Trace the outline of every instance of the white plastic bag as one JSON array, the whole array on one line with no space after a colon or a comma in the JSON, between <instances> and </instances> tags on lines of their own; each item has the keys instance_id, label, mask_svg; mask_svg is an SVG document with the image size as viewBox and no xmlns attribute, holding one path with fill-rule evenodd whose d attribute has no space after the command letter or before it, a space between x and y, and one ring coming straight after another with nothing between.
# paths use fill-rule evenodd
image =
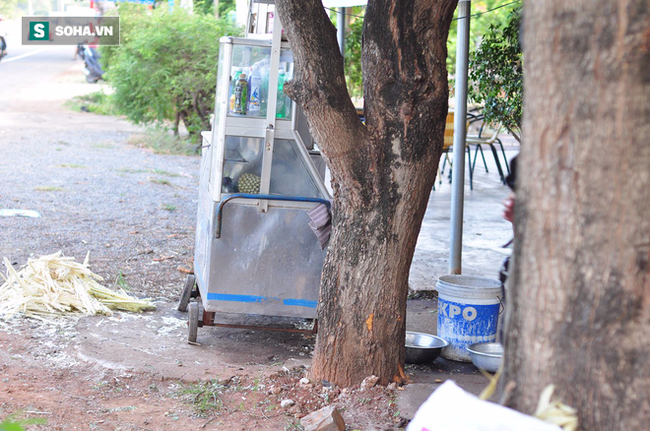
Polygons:
<instances>
[{"instance_id":1,"label":"white plastic bag","mask_svg":"<svg viewBox=\"0 0 650 431\"><path fill-rule=\"evenodd\" d=\"M420 407L406 431L549 431L561 431L560 427L523 414L495 403L484 401L460 388L452 381L447 381L436 389Z\"/></svg>"}]
</instances>

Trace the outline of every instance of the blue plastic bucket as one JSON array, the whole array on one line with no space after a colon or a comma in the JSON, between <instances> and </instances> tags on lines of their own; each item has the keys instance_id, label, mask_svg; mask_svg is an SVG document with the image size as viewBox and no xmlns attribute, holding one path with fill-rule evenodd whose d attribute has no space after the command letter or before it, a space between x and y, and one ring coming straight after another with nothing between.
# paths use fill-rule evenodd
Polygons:
<instances>
[{"instance_id":1,"label":"blue plastic bucket","mask_svg":"<svg viewBox=\"0 0 650 431\"><path fill-rule=\"evenodd\" d=\"M438 314L437 335L449 341L450 345L444 349L441 354L445 358L460 361L472 361L467 347L476 343L492 342L496 341L498 319L501 305L501 284L498 280L480 277L461 275L448 275L440 277L436 285L438 293Z\"/></svg>"}]
</instances>

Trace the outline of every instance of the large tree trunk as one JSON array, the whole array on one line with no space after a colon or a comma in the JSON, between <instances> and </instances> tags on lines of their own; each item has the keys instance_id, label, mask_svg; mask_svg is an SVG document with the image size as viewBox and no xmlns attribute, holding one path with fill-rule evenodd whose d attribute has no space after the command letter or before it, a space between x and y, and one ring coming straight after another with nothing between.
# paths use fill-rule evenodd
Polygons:
<instances>
[{"instance_id":1,"label":"large tree trunk","mask_svg":"<svg viewBox=\"0 0 650 431\"><path fill-rule=\"evenodd\" d=\"M446 60L446 40L456 1L404 0L370 0L365 14L363 60L366 125L359 120L346 90L342 59L336 40L336 33L319 0L277 0L279 15L292 46L297 73L285 91L304 108L313 134L324 154L331 172L334 191L333 232L323 272L318 315L319 327L312 369L312 376L344 386L353 385L374 373L382 384L403 379L405 322L408 274L418 234L441 154L448 95Z\"/></svg>"},{"instance_id":2,"label":"large tree trunk","mask_svg":"<svg viewBox=\"0 0 650 431\"><path fill-rule=\"evenodd\" d=\"M525 95L524 144L519 162L516 219L515 267L510 285L509 324L506 345L506 380L517 383L509 404L520 410L531 413L544 386L556 383L557 393L564 402L577 408L582 430L646 430L650 421L650 24L649 0L589 0L570 2L563 0L525 1L524 19Z\"/></svg>"}]
</instances>

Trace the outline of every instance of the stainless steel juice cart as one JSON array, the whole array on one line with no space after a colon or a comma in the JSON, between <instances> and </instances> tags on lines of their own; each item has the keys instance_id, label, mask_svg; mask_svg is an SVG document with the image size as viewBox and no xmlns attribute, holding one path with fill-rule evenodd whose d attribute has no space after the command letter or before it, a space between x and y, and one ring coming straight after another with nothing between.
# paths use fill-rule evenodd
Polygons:
<instances>
[{"instance_id":1,"label":"stainless steel juice cart","mask_svg":"<svg viewBox=\"0 0 650 431\"><path fill-rule=\"evenodd\" d=\"M293 73L293 57L287 42L282 41L279 21L275 15L273 38L269 39L223 37L220 42L215 111L212 132L203 132L203 149L201 165L194 265L195 276L189 276L179 304L179 310L189 309L189 342L196 342L198 326L217 325L219 315L255 315L315 319L321 273L325 250L310 224L309 211L327 213L331 197L325 183L325 165L320 154L313 147L304 116L297 107L281 90L284 81L290 79ZM244 79L248 84L248 90L242 90ZM192 295L200 299L190 303ZM247 93L246 100L242 100L241 93Z\"/></svg>"}]
</instances>

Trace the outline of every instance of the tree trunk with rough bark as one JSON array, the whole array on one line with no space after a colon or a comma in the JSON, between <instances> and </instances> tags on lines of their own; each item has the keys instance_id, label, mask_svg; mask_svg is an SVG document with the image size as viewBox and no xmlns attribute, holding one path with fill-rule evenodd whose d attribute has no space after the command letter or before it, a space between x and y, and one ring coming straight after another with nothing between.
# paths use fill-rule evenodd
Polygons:
<instances>
[{"instance_id":1,"label":"tree trunk with rough bark","mask_svg":"<svg viewBox=\"0 0 650 431\"><path fill-rule=\"evenodd\" d=\"M572 2L561 0L525 1L524 14L525 94L524 143L519 161L516 219L515 264L510 284L509 311L505 358L506 382L516 383L508 404L527 413L534 410L543 387L555 383L558 397L577 409L582 430L646 430L650 421L650 7L647 0L587 0Z\"/></svg>"},{"instance_id":2,"label":"tree trunk with rough bark","mask_svg":"<svg viewBox=\"0 0 650 431\"><path fill-rule=\"evenodd\" d=\"M357 384L370 375L377 375L381 384L403 379L405 321L409 271L420 227L441 155L448 96L446 61L446 43L450 22L457 2L453 0L369 0L365 17L362 61L364 76L365 124L360 121L346 89L342 58L337 44L336 33L319 0L276 0L279 15L292 47L296 69L293 81L285 86L285 92L304 108L312 132L331 170L334 193L333 232L323 271L318 314L319 327L312 369L312 376L343 386Z\"/></svg>"}]
</instances>

